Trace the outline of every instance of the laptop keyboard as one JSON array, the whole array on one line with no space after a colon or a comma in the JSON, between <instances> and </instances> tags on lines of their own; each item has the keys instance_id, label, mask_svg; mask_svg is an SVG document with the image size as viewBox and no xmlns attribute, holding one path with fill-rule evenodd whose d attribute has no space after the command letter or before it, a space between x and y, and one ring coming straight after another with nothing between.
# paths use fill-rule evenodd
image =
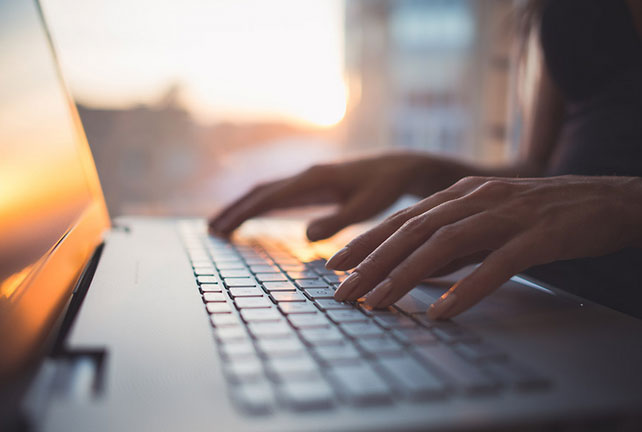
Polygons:
<instances>
[{"instance_id":1,"label":"laptop keyboard","mask_svg":"<svg viewBox=\"0 0 642 432\"><path fill-rule=\"evenodd\" d=\"M233 401L241 411L256 415L266 415L279 410L309 411L334 408L342 404L357 406L386 405L411 401L435 400L453 397L491 397L502 392L544 389L548 383L546 379L483 340L472 331L454 323L432 321L412 302L401 301L385 310L369 310L359 301L352 303L338 302L333 299L335 289L348 274L326 270L324 259L311 259L304 262L294 256L285 246L276 242L262 243L251 241L233 244L224 240L207 236L201 224L182 222L179 228L213 332Z\"/></svg>"}]
</instances>

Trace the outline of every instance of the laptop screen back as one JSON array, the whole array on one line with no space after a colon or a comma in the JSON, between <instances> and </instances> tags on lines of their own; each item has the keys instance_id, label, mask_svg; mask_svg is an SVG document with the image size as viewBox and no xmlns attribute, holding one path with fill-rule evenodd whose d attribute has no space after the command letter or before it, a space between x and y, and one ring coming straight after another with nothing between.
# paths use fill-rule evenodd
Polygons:
<instances>
[{"instance_id":1,"label":"laptop screen back","mask_svg":"<svg viewBox=\"0 0 642 432\"><path fill-rule=\"evenodd\" d=\"M38 5L29 0L15 1L0 0L0 152L0 345L4 354L0 357L0 372L10 364L21 363L42 337L69 296L70 290L100 238L100 234L109 224L93 162L75 108L62 83L48 36L43 23Z\"/></svg>"}]
</instances>

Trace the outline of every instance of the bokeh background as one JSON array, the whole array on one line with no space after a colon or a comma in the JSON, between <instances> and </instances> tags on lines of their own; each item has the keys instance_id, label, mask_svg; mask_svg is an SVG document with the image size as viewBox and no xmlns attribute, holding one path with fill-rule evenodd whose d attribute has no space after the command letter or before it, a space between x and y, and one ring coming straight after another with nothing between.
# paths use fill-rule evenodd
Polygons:
<instances>
[{"instance_id":1,"label":"bokeh background","mask_svg":"<svg viewBox=\"0 0 642 432\"><path fill-rule=\"evenodd\" d=\"M290 174L313 164L388 149L419 149L494 165L514 157L521 124L517 101L516 82L517 69L516 38L511 22L516 0L320 0L175 0L41 0L67 83L76 100L95 159L112 217L122 214L185 215L208 215L258 181Z\"/></svg>"}]
</instances>

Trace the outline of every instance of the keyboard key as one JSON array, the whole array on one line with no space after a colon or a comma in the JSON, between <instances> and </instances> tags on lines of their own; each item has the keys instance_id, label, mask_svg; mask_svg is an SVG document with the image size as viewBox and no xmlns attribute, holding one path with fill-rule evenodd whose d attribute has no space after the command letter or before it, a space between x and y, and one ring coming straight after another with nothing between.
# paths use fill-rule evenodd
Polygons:
<instances>
[{"instance_id":1,"label":"keyboard key","mask_svg":"<svg viewBox=\"0 0 642 432\"><path fill-rule=\"evenodd\" d=\"M432 320L424 313L419 313L421 314L413 314L412 317L415 320L422 326L428 328L432 328L436 323L436 322Z\"/></svg>"},{"instance_id":2,"label":"keyboard key","mask_svg":"<svg viewBox=\"0 0 642 432\"><path fill-rule=\"evenodd\" d=\"M320 313L314 314L292 314L287 316L288 319L293 326L300 329L306 328L323 327L328 327L330 323L324 315Z\"/></svg>"},{"instance_id":3,"label":"keyboard key","mask_svg":"<svg viewBox=\"0 0 642 432\"><path fill-rule=\"evenodd\" d=\"M234 288L230 288L229 291L230 296L234 298L239 297L263 297L264 293L260 288L256 287L238 287Z\"/></svg>"},{"instance_id":4,"label":"keyboard key","mask_svg":"<svg viewBox=\"0 0 642 432\"><path fill-rule=\"evenodd\" d=\"M358 322L367 322L367 317L363 314L357 310L331 310L327 312L328 317L333 321L337 323Z\"/></svg>"},{"instance_id":5,"label":"keyboard key","mask_svg":"<svg viewBox=\"0 0 642 432\"><path fill-rule=\"evenodd\" d=\"M299 292L276 291L271 293L271 297L277 302L306 302L306 298Z\"/></svg>"},{"instance_id":6,"label":"keyboard key","mask_svg":"<svg viewBox=\"0 0 642 432\"><path fill-rule=\"evenodd\" d=\"M257 273L255 276L258 281L263 282L288 281L284 274L280 273Z\"/></svg>"},{"instance_id":7,"label":"keyboard key","mask_svg":"<svg viewBox=\"0 0 642 432\"><path fill-rule=\"evenodd\" d=\"M308 268L306 266L298 262L288 263L290 264L283 262L282 264L279 259L277 261L282 269L286 272L295 271L304 271Z\"/></svg>"},{"instance_id":8,"label":"keyboard key","mask_svg":"<svg viewBox=\"0 0 642 432\"><path fill-rule=\"evenodd\" d=\"M321 379L307 380L302 382L298 381L288 381L280 385L279 388L281 397L284 401L291 409L305 411L309 410L326 409L331 408L333 404L333 392L327 383Z\"/></svg>"},{"instance_id":9,"label":"keyboard key","mask_svg":"<svg viewBox=\"0 0 642 432\"><path fill-rule=\"evenodd\" d=\"M250 265L250 270L254 273L280 273L280 271L278 267L271 265L252 265L251 267Z\"/></svg>"},{"instance_id":10,"label":"keyboard key","mask_svg":"<svg viewBox=\"0 0 642 432\"><path fill-rule=\"evenodd\" d=\"M419 364L414 358L407 356L401 357L384 357L379 359L377 363L385 374L389 376L392 381L399 392L412 399L420 399L440 397L446 394L447 388L443 381L436 375Z\"/></svg>"},{"instance_id":11,"label":"keyboard key","mask_svg":"<svg viewBox=\"0 0 642 432\"><path fill-rule=\"evenodd\" d=\"M361 356L354 346L346 344L340 345L315 346L314 351L321 361L330 364L348 362L358 360Z\"/></svg>"},{"instance_id":12,"label":"keyboard key","mask_svg":"<svg viewBox=\"0 0 642 432\"><path fill-rule=\"evenodd\" d=\"M201 293L210 292L222 292L222 287L221 285L217 283L212 283L214 284L202 284L198 287Z\"/></svg>"},{"instance_id":13,"label":"keyboard key","mask_svg":"<svg viewBox=\"0 0 642 432\"><path fill-rule=\"evenodd\" d=\"M244 269L247 267L246 266L242 261L238 260L233 260L235 261L221 262L216 262L215 264L219 271L226 270L239 270Z\"/></svg>"},{"instance_id":14,"label":"keyboard key","mask_svg":"<svg viewBox=\"0 0 642 432\"><path fill-rule=\"evenodd\" d=\"M458 355L449 347L442 344L435 345L416 347L414 351L422 360L435 368L444 372L454 387L463 389L463 391L470 393L489 391L497 388L497 383L475 366Z\"/></svg>"},{"instance_id":15,"label":"keyboard key","mask_svg":"<svg viewBox=\"0 0 642 432\"><path fill-rule=\"evenodd\" d=\"M384 337L375 337L371 338L357 339L357 345L365 352L370 355L375 356L398 354L404 351L400 343L388 336Z\"/></svg>"},{"instance_id":16,"label":"keyboard key","mask_svg":"<svg viewBox=\"0 0 642 432\"><path fill-rule=\"evenodd\" d=\"M282 320L282 315L276 309L270 308L272 309L241 309L240 313L243 319L247 322L279 321Z\"/></svg>"},{"instance_id":17,"label":"keyboard key","mask_svg":"<svg viewBox=\"0 0 642 432\"><path fill-rule=\"evenodd\" d=\"M264 282L263 285L267 291L271 292L276 291L296 291L295 285L290 282L282 281L277 281L273 282Z\"/></svg>"},{"instance_id":18,"label":"keyboard key","mask_svg":"<svg viewBox=\"0 0 642 432\"><path fill-rule=\"evenodd\" d=\"M383 314L377 315L373 318L378 324L387 329L392 329L409 328L418 326L416 322L409 317L398 313L393 313L389 314Z\"/></svg>"},{"instance_id":19,"label":"keyboard key","mask_svg":"<svg viewBox=\"0 0 642 432\"><path fill-rule=\"evenodd\" d=\"M229 359L232 359L240 357L255 357L255 349L252 343L248 342L235 342L231 343L219 343L219 349L224 356Z\"/></svg>"},{"instance_id":20,"label":"keyboard key","mask_svg":"<svg viewBox=\"0 0 642 432\"><path fill-rule=\"evenodd\" d=\"M324 280L329 283L335 284L339 284L343 282L347 277L349 275L341 274L343 275L331 274L323 274L322 272L323 278Z\"/></svg>"},{"instance_id":21,"label":"keyboard key","mask_svg":"<svg viewBox=\"0 0 642 432\"><path fill-rule=\"evenodd\" d=\"M273 378L279 381L285 381L305 379L316 378L320 378L319 367L315 361L306 354L292 357L283 357L273 358L268 361L267 366L270 373Z\"/></svg>"},{"instance_id":22,"label":"keyboard key","mask_svg":"<svg viewBox=\"0 0 642 432\"><path fill-rule=\"evenodd\" d=\"M284 320L276 322L253 322L248 325L250 332L257 338L271 338L288 336L293 334L293 330Z\"/></svg>"},{"instance_id":23,"label":"keyboard key","mask_svg":"<svg viewBox=\"0 0 642 432\"><path fill-rule=\"evenodd\" d=\"M192 260L191 263L193 267L193 268L202 267L210 267L212 266L212 262L208 259L204 260Z\"/></svg>"},{"instance_id":24,"label":"keyboard key","mask_svg":"<svg viewBox=\"0 0 642 432\"><path fill-rule=\"evenodd\" d=\"M219 340L224 342L237 341L247 341L249 337L243 326L229 326L227 327L221 327L216 329L215 333L215 337Z\"/></svg>"},{"instance_id":25,"label":"keyboard key","mask_svg":"<svg viewBox=\"0 0 642 432\"><path fill-rule=\"evenodd\" d=\"M240 320L236 315L232 314L225 313L225 314L218 313L210 316L210 320L213 325L218 328L222 327L233 326L237 326L241 324Z\"/></svg>"},{"instance_id":26,"label":"keyboard key","mask_svg":"<svg viewBox=\"0 0 642 432\"><path fill-rule=\"evenodd\" d=\"M304 352L304 346L297 337L289 337L291 338L275 339L261 339L257 341L259 349L265 354L269 356L278 356L300 354Z\"/></svg>"},{"instance_id":27,"label":"keyboard key","mask_svg":"<svg viewBox=\"0 0 642 432\"><path fill-rule=\"evenodd\" d=\"M384 335L384 330L372 322L358 322L354 323L346 323L340 325L341 330L349 336L354 338L377 337Z\"/></svg>"},{"instance_id":28,"label":"keyboard key","mask_svg":"<svg viewBox=\"0 0 642 432\"><path fill-rule=\"evenodd\" d=\"M319 278L319 276L316 272L307 270L309 271L288 271L287 274L290 278L294 280L315 279L315 280Z\"/></svg>"},{"instance_id":29,"label":"keyboard key","mask_svg":"<svg viewBox=\"0 0 642 432\"><path fill-rule=\"evenodd\" d=\"M204 302L226 302L226 297L223 293L209 292L205 292L202 296Z\"/></svg>"},{"instance_id":30,"label":"keyboard key","mask_svg":"<svg viewBox=\"0 0 642 432\"><path fill-rule=\"evenodd\" d=\"M335 291L330 288L314 288L310 289L305 289L304 291L307 296L312 299L333 299Z\"/></svg>"},{"instance_id":31,"label":"keyboard key","mask_svg":"<svg viewBox=\"0 0 642 432\"><path fill-rule=\"evenodd\" d=\"M441 325L439 326L434 326L432 330L438 338L447 343L463 342L468 341L473 341L478 340L478 336L467 330L461 327L453 325Z\"/></svg>"},{"instance_id":32,"label":"keyboard key","mask_svg":"<svg viewBox=\"0 0 642 432\"><path fill-rule=\"evenodd\" d=\"M311 303L289 302L284 303L279 303L278 307L283 313L287 315L292 314L311 314L318 313L317 308Z\"/></svg>"},{"instance_id":33,"label":"keyboard key","mask_svg":"<svg viewBox=\"0 0 642 432\"><path fill-rule=\"evenodd\" d=\"M331 310L339 310L352 309L354 308L351 304L342 302L338 302L332 299L319 299L315 301L318 308L324 311Z\"/></svg>"},{"instance_id":34,"label":"keyboard key","mask_svg":"<svg viewBox=\"0 0 642 432\"><path fill-rule=\"evenodd\" d=\"M328 373L330 378L338 389L343 399L354 405L362 406L389 402L392 396L390 388L384 380L367 364L358 364L354 365L339 365L328 369Z\"/></svg>"},{"instance_id":35,"label":"keyboard key","mask_svg":"<svg viewBox=\"0 0 642 432\"><path fill-rule=\"evenodd\" d=\"M271 301L266 297L237 297L234 301L238 309L264 308L269 308L273 305Z\"/></svg>"},{"instance_id":36,"label":"keyboard key","mask_svg":"<svg viewBox=\"0 0 642 432\"><path fill-rule=\"evenodd\" d=\"M225 365L225 373L228 379L236 383L250 382L255 381L262 380L264 376L264 370L261 361L255 358L249 358L244 360L239 358L237 361L227 362Z\"/></svg>"},{"instance_id":37,"label":"keyboard key","mask_svg":"<svg viewBox=\"0 0 642 432\"><path fill-rule=\"evenodd\" d=\"M415 328L411 328L395 330L392 333L394 337L404 344L417 345L435 343L439 340L429 330L422 327L417 327Z\"/></svg>"},{"instance_id":38,"label":"keyboard key","mask_svg":"<svg viewBox=\"0 0 642 432\"><path fill-rule=\"evenodd\" d=\"M210 266L206 267L194 267L194 274L198 276L205 275L215 275L216 271L213 266Z\"/></svg>"},{"instance_id":39,"label":"keyboard key","mask_svg":"<svg viewBox=\"0 0 642 432\"><path fill-rule=\"evenodd\" d=\"M206 306L207 311L211 314L230 313L232 312L232 308L229 304L225 303L218 302L214 302L212 303L207 303Z\"/></svg>"},{"instance_id":40,"label":"keyboard key","mask_svg":"<svg viewBox=\"0 0 642 432\"><path fill-rule=\"evenodd\" d=\"M314 288L329 288L329 284L324 281L320 279L304 279L302 280L297 280L296 283L301 289Z\"/></svg>"},{"instance_id":41,"label":"keyboard key","mask_svg":"<svg viewBox=\"0 0 642 432\"><path fill-rule=\"evenodd\" d=\"M425 315L428 305L412 296L409 292L395 303L395 307L396 307L405 313L410 315L419 314Z\"/></svg>"},{"instance_id":42,"label":"keyboard key","mask_svg":"<svg viewBox=\"0 0 642 432\"><path fill-rule=\"evenodd\" d=\"M253 287L258 286L256 280L250 277L244 278L224 278L224 282L226 287L230 288L235 287Z\"/></svg>"},{"instance_id":43,"label":"keyboard key","mask_svg":"<svg viewBox=\"0 0 642 432\"><path fill-rule=\"evenodd\" d=\"M305 328L300 330L299 334L307 344L315 346L320 345L331 345L342 344L347 338L335 328L330 328L320 327L318 328Z\"/></svg>"},{"instance_id":44,"label":"keyboard key","mask_svg":"<svg viewBox=\"0 0 642 432\"><path fill-rule=\"evenodd\" d=\"M259 382L257 383L251 383L235 386L232 389L232 398L243 411L251 415L262 415L269 414L272 410L274 403L274 399L272 391L269 385L264 382Z\"/></svg>"},{"instance_id":45,"label":"keyboard key","mask_svg":"<svg viewBox=\"0 0 642 432\"><path fill-rule=\"evenodd\" d=\"M220 270L220 273L221 277L226 278L246 277L250 277L251 275L249 271L244 269L223 269L225 270Z\"/></svg>"},{"instance_id":46,"label":"keyboard key","mask_svg":"<svg viewBox=\"0 0 642 432\"><path fill-rule=\"evenodd\" d=\"M197 281L199 284L206 283L218 283L219 280L218 277L214 276L197 276Z\"/></svg>"}]
</instances>

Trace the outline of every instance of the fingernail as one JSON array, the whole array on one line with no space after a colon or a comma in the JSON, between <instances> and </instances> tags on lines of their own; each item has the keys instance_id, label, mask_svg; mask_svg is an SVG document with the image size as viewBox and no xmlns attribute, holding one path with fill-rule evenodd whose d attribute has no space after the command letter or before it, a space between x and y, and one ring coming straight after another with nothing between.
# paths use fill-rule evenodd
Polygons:
<instances>
[{"instance_id":1,"label":"fingernail","mask_svg":"<svg viewBox=\"0 0 642 432\"><path fill-rule=\"evenodd\" d=\"M383 299L387 297L390 292L392 288L392 284L390 280L386 279L375 287L367 297L366 296L365 304L373 308L377 308Z\"/></svg>"},{"instance_id":2,"label":"fingernail","mask_svg":"<svg viewBox=\"0 0 642 432\"><path fill-rule=\"evenodd\" d=\"M348 248L344 247L336 253L327 261L325 265L327 269L334 269L343 264L349 255L349 251Z\"/></svg>"},{"instance_id":3,"label":"fingernail","mask_svg":"<svg viewBox=\"0 0 642 432\"><path fill-rule=\"evenodd\" d=\"M451 309L455 304L457 299L455 294L447 292L443 295L428 308L427 313L430 319L438 319Z\"/></svg>"},{"instance_id":4,"label":"fingernail","mask_svg":"<svg viewBox=\"0 0 642 432\"><path fill-rule=\"evenodd\" d=\"M335 300L342 301L346 299L351 293L357 285L359 281L359 273L354 272L343 281L337 289L334 295Z\"/></svg>"}]
</instances>

